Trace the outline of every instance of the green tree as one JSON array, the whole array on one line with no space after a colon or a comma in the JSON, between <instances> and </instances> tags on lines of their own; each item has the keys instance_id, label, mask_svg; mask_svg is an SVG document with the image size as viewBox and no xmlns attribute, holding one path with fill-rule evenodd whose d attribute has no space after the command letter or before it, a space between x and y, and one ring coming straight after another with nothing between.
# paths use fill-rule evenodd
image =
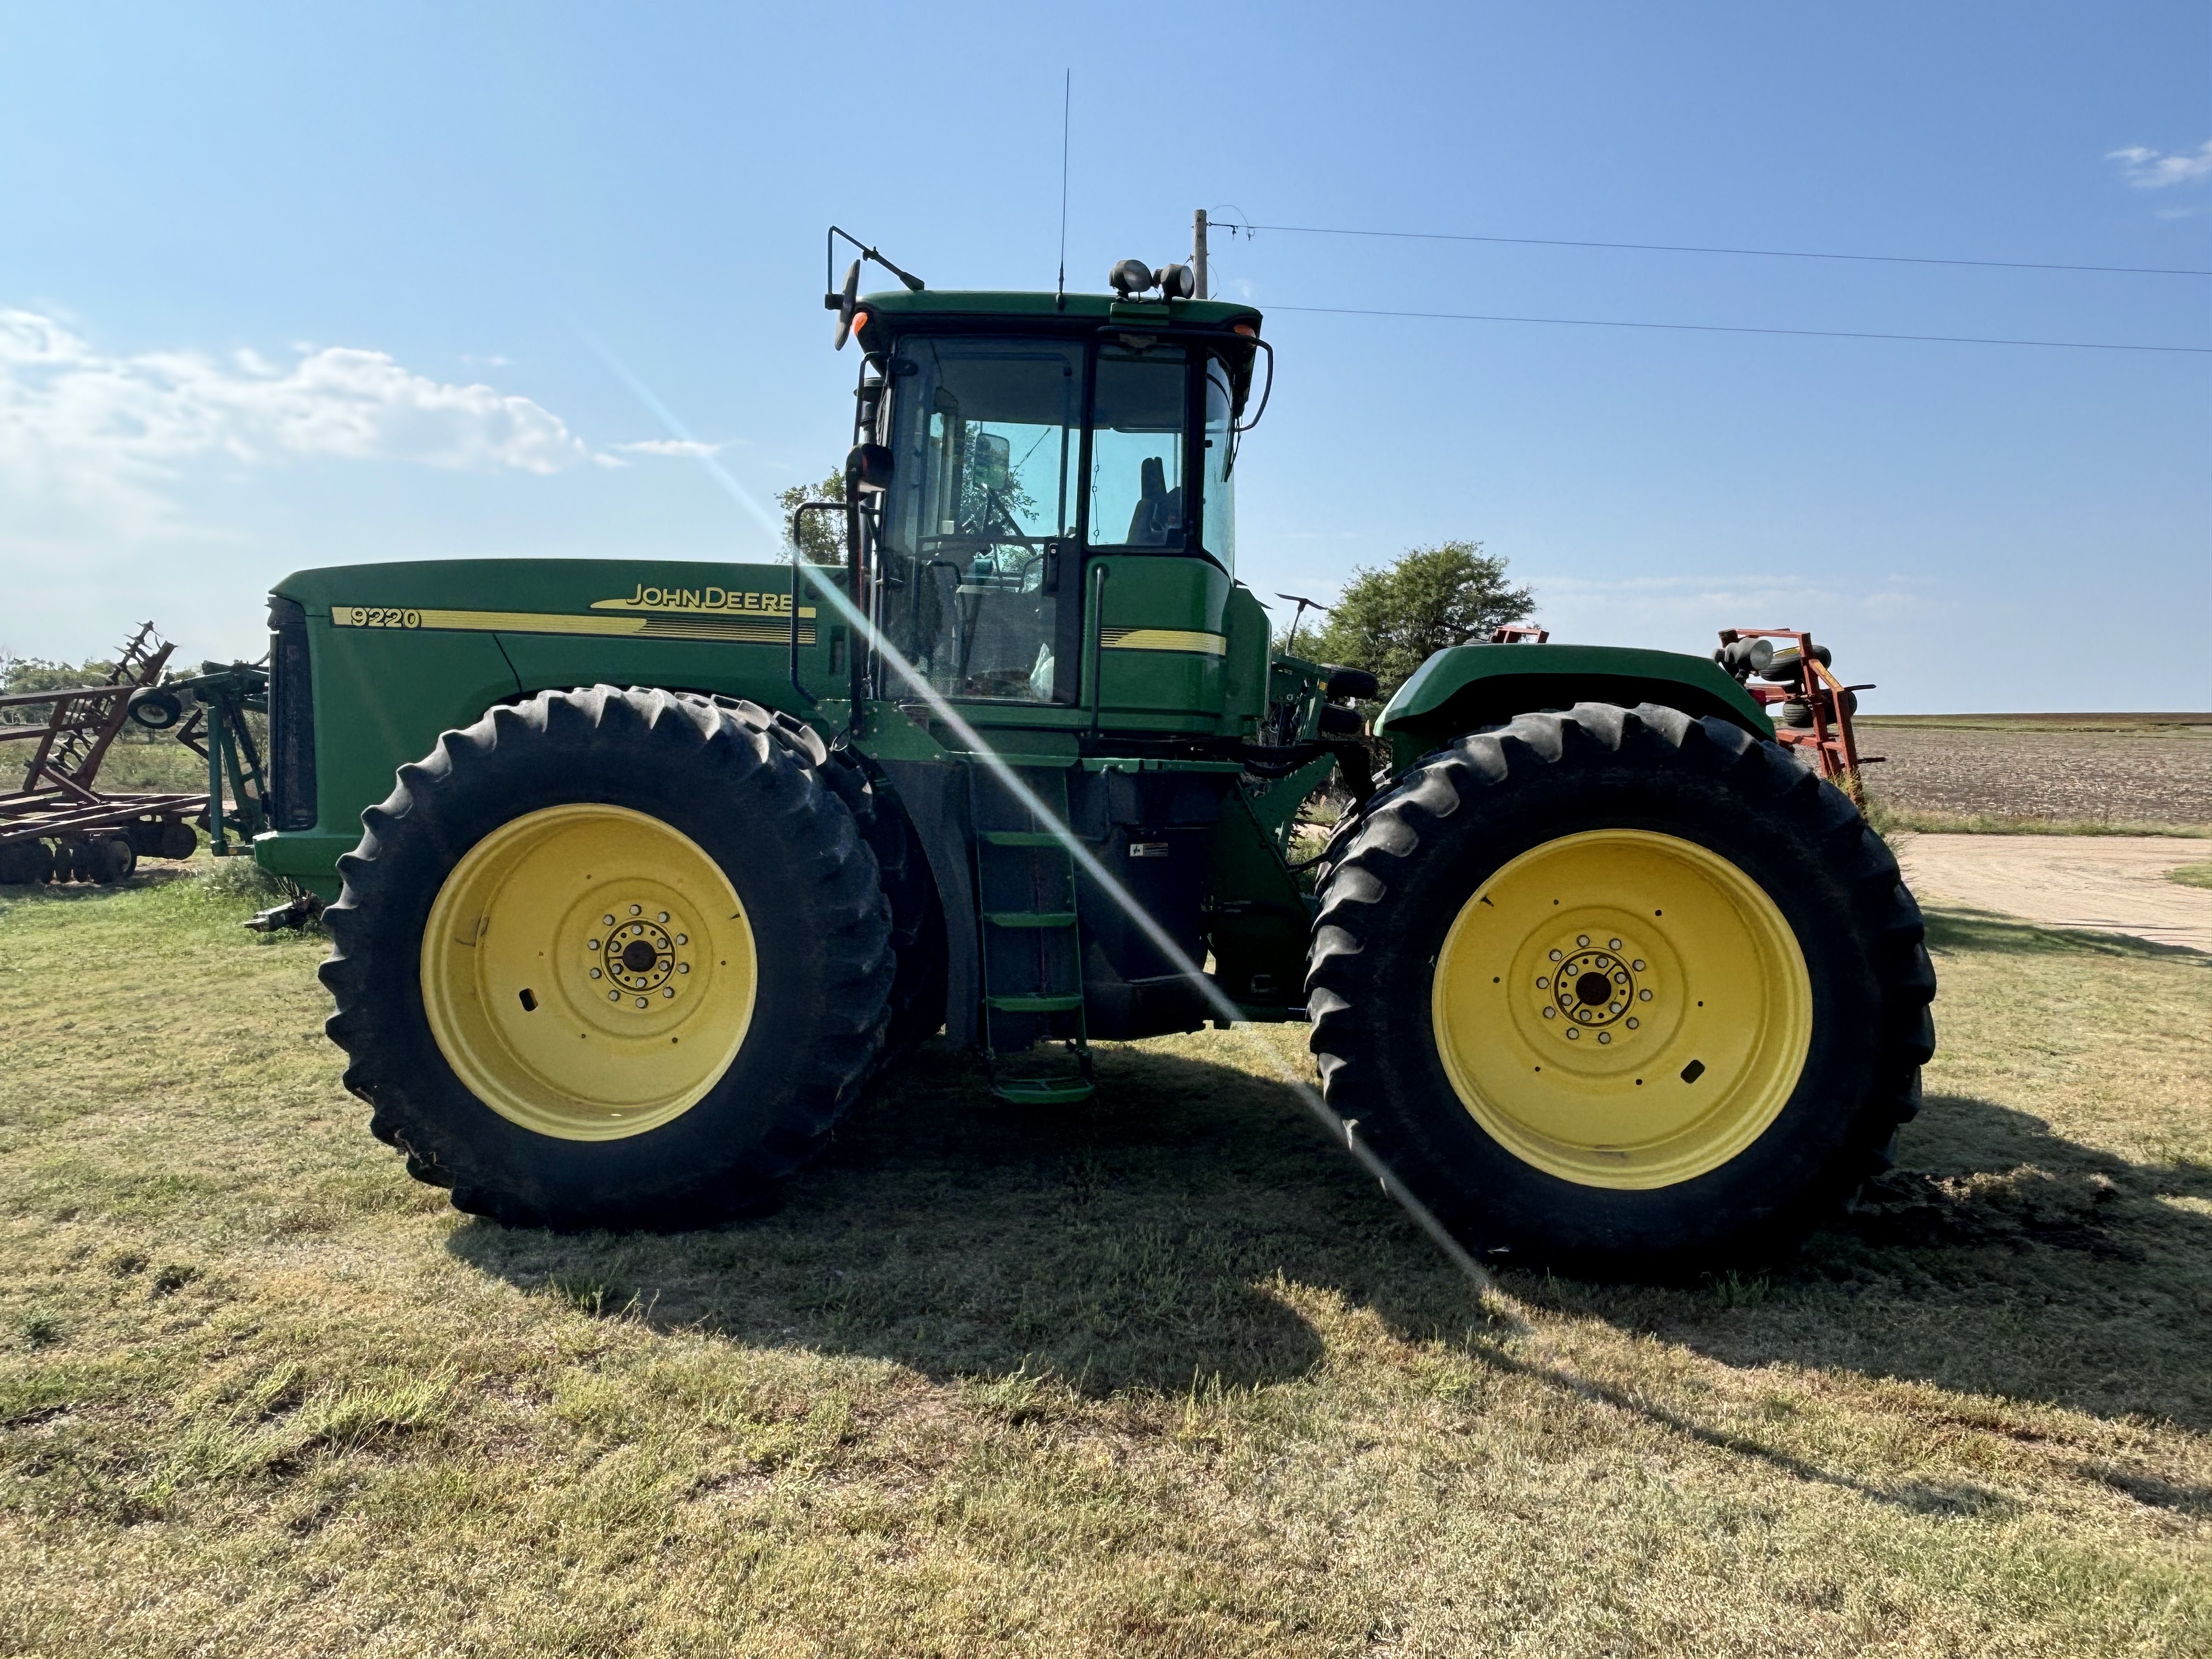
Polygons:
<instances>
[{"instance_id":1,"label":"green tree","mask_svg":"<svg viewBox=\"0 0 2212 1659\"><path fill-rule=\"evenodd\" d=\"M94 659L78 665L33 657L18 657L3 646L0 646L0 694L26 694L36 691L103 684L114 669L113 661ZM0 708L0 724L44 726L51 716L52 704L25 704Z\"/></svg>"},{"instance_id":2,"label":"green tree","mask_svg":"<svg viewBox=\"0 0 2212 1659\"><path fill-rule=\"evenodd\" d=\"M813 512L800 519L799 532L800 553L809 562L827 564L841 564L845 561L844 520L840 514ZM819 483L794 485L781 492L778 499L783 509L787 526L791 514L800 503L811 500L844 501L845 482L842 469L834 471Z\"/></svg>"},{"instance_id":3,"label":"green tree","mask_svg":"<svg viewBox=\"0 0 2212 1659\"><path fill-rule=\"evenodd\" d=\"M1499 625L1527 620L1536 606L1532 589L1507 583L1505 557L1485 555L1480 543L1456 540L1409 550L1394 563L1381 569L1357 567L1326 623L1298 653L1310 659L1363 668L1376 675L1385 700L1435 651L1479 639Z\"/></svg>"}]
</instances>

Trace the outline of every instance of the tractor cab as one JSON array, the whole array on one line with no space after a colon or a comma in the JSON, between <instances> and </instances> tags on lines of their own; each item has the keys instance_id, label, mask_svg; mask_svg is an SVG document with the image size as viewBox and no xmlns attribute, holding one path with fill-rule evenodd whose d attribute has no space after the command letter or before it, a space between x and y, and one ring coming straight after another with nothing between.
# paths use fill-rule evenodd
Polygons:
<instances>
[{"instance_id":1,"label":"tractor cab","mask_svg":"<svg viewBox=\"0 0 2212 1659\"><path fill-rule=\"evenodd\" d=\"M1258 313L1243 306L1178 299L1143 301L1096 295L893 291L854 299L851 327L863 350L850 479L852 580L883 638L943 696L966 702L1074 708L1093 699L1105 605L1085 601L1103 588L1100 563L1132 558L1210 566L1212 580L1174 585L1187 614L1150 617L1188 650L1222 654L1221 606L1235 573L1234 465L1260 343ZM881 660L862 665L862 697L903 695Z\"/></svg>"}]
</instances>

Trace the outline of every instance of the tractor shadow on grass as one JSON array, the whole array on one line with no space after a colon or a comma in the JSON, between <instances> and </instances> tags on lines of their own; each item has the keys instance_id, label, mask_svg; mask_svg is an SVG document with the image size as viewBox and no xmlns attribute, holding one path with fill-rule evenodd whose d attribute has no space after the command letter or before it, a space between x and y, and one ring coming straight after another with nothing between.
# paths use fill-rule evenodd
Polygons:
<instances>
[{"instance_id":1,"label":"tractor shadow on grass","mask_svg":"<svg viewBox=\"0 0 2212 1659\"><path fill-rule=\"evenodd\" d=\"M2203 1431L2212 1424L2212 1166L2183 1158L2136 1163L2062 1137L2033 1115L1969 1096L1930 1096L1900 1144L1899 1167L1871 1184L1854 1212L1814 1236L1797 1254L1766 1267L1713 1277L1695 1286L1601 1285L1509 1274L1509 1285L1534 1304L1607 1322L1687 1346L1733 1366L1796 1365L1930 1383L1958 1392L2053 1404L2110 1419L2137 1413Z\"/></svg>"},{"instance_id":2,"label":"tractor shadow on grass","mask_svg":"<svg viewBox=\"0 0 2212 1659\"><path fill-rule=\"evenodd\" d=\"M1376 1316L1399 1338L1459 1342L1485 1322L1466 1281L1319 1132L1288 1090L1231 1066L1143 1047L1102 1052L1100 1094L1083 1107L1044 1112L992 1103L979 1063L931 1044L847 1124L774 1218L685 1235L558 1236L475 1222L457 1230L448 1248L481 1272L667 1329L701 1328L751 1343L889 1358L939 1378L1051 1372L1085 1392L1247 1386L1300 1376L1322 1357L1322 1338L1294 1305L1306 1288ZM1905 1161L1856 1215L1770 1269L1674 1286L1604 1285L1508 1272L1505 1287L1528 1303L1674 1341L1734 1365L1788 1364L1929 1382L1946 1388L2212 1426L2212 1170L2185 1162L2137 1165L2055 1136L2039 1119L1983 1100L1936 1097L1911 1131Z\"/></svg>"},{"instance_id":3,"label":"tractor shadow on grass","mask_svg":"<svg viewBox=\"0 0 2212 1659\"><path fill-rule=\"evenodd\" d=\"M1231 1067L1139 1048L1102 1048L1098 1095L1073 1109L1012 1108L990 1098L981 1062L931 1042L841 1127L828 1151L793 1183L787 1207L769 1218L689 1234L557 1236L473 1222L457 1230L448 1248L479 1270L670 1328L698 1327L745 1341L887 1358L939 1377L1050 1371L1085 1393L1256 1384L1303 1375L1322 1356L1321 1338L1273 1287L1278 1276L1362 1300L1397 1277L1434 1279L1441 1294L1457 1285L1450 1269L1321 1135L1289 1091Z\"/></svg>"}]
</instances>

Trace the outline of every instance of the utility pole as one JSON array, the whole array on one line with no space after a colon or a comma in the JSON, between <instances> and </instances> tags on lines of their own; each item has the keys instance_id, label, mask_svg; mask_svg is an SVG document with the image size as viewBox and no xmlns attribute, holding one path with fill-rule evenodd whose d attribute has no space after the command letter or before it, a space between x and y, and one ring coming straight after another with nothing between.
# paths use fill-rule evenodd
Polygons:
<instances>
[{"instance_id":1,"label":"utility pole","mask_svg":"<svg viewBox=\"0 0 2212 1659\"><path fill-rule=\"evenodd\" d=\"M1194 244L1193 264L1195 283L1195 297L1201 300L1209 298L1207 237L1208 224L1206 210L1200 209L1195 211L1194 220Z\"/></svg>"}]
</instances>

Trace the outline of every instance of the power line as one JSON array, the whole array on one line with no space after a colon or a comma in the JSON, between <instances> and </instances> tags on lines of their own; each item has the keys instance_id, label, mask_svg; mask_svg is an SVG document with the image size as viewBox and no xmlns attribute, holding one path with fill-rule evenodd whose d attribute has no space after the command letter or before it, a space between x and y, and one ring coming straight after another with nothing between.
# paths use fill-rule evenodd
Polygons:
<instances>
[{"instance_id":1,"label":"power line","mask_svg":"<svg viewBox=\"0 0 2212 1659\"><path fill-rule=\"evenodd\" d=\"M1624 251L1648 251L1766 258L1936 265L1974 268L2212 277L2212 269L2143 267L1780 250L1686 245L1669 245L1438 233L1369 230L1354 228L1249 224L1215 222L1222 229L1404 240L1420 240Z\"/></svg>"},{"instance_id":2,"label":"power line","mask_svg":"<svg viewBox=\"0 0 2212 1659\"><path fill-rule=\"evenodd\" d=\"M2212 356L2212 347L2044 340L1986 337L1957 337L1863 331L1496 314L1444 313L1262 304L1261 308L1268 312L1578 326L1912 342Z\"/></svg>"}]
</instances>

